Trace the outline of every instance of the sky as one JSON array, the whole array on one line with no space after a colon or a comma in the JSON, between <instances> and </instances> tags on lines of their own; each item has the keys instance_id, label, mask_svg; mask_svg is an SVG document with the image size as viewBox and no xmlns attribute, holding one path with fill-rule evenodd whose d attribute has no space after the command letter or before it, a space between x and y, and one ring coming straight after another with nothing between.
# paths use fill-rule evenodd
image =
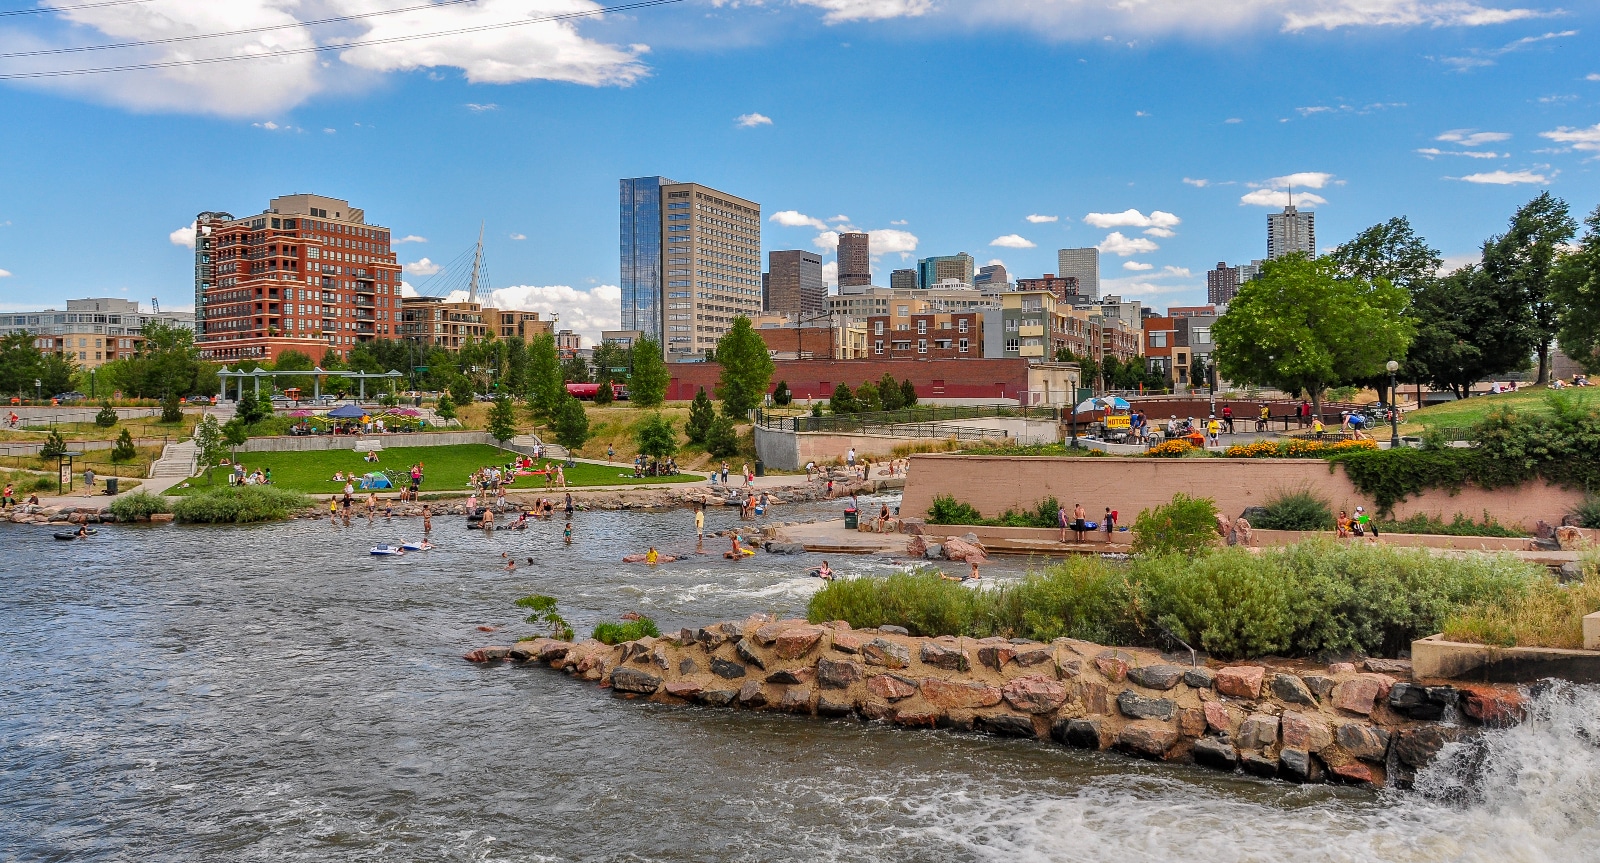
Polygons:
<instances>
[{"instance_id":1,"label":"sky","mask_svg":"<svg viewBox=\"0 0 1600 863\"><path fill-rule=\"evenodd\" d=\"M1204 302L1207 268L1265 257L1266 215L1284 204L1291 184L1299 207L1316 211L1319 246L1329 248L1377 222L1402 214L1453 264L1469 261L1519 205L1547 188L1584 215L1600 204L1600 3L1508 0L649 0L618 11L611 0L0 0L0 255L0 311L39 308L86 296L122 296L171 309L193 308L191 224L197 211L258 214L273 196L307 191L345 199L392 232L410 285L440 293L465 277L459 261L483 229L488 278L497 305L560 313L561 323L592 338L618 324L618 179L651 174L704 183L762 204L764 248L823 250L830 265L835 231L871 231L876 283L920 257L964 251L1022 277L1054 272L1059 247L1101 247L1102 289L1158 307ZM131 66L143 68L78 76L43 73Z\"/></svg>"}]
</instances>

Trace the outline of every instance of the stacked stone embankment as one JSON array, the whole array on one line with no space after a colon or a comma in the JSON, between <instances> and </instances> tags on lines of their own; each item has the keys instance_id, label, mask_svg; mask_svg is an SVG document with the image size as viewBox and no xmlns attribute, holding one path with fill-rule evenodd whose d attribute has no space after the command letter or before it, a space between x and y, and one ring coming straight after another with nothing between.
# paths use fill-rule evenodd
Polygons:
<instances>
[{"instance_id":1,"label":"stacked stone embankment","mask_svg":"<svg viewBox=\"0 0 1600 863\"><path fill-rule=\"evenodd\" d=\"M1151 651L1113 648L1067 638L1045 643L1022 640L912 637L894 627L855 631L842 621L820 625L760 616L612 646L591 640L573 643L537 638L508 647L484 647L465 655L470 662L542 664L608 687L619 695L661 702L783 712L826 718L853 718L911 728L938 728L1046 740L1077 748L1118 750L1133 756L1303 782L1337 782L1371 786L1406 783L1446 744L1482 728L1512 725L1523 719L1523 697L1513 687L1424 685L1409 680L1408 663L1377 660L1308 669L1249 664L1209 667L1175 663Z\"/></svg>"}]
</instances>

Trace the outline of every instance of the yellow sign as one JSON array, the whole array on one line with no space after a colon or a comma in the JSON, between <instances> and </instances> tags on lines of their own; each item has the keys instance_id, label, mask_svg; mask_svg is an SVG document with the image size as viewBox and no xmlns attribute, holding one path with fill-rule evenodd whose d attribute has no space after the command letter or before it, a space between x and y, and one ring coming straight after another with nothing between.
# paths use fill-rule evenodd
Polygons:
<instances>
[{"instance_id":1,"label":"yellow sign","mask_svg":"<svg viewBox=\"0 0 1600 863\"><path fill-rule=\"evenodd\" d=\"M1131 429L1131 415L1126 414L1118 415L1113 414L1106 417L1105 422L1106 429L1114 429L1127 430Z\"/></svg>"}]
</instances>

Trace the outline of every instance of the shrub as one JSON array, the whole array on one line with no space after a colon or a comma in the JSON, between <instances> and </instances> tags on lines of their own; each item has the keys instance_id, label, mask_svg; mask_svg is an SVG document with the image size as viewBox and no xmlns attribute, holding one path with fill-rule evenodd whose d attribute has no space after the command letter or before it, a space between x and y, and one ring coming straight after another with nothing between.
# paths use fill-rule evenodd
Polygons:
<instances>
[{"instance_id":1,"label":"shrub","mask_svg":"<svg viewBox=\"0 0 1600 863\"><path fill-rule=\"evenodd\" d=\"M1590 494L1572 511L1572 515L1576 516L1581 527L1589 529L1600 528L1600 498Z\"/></svg>"},{"instance_id":2,"label":"shrub","mask_svg":"<svg viewBox=\"0 0 1600 863\"><path fill-rule=\"evenodd\" d=\"M557 640L571 641L574 634L570 625L559 613L556 598L545 595L529 595L514 601L517 607L529 609L530 613L525 622L541 626L547 629L550 637Z\"/></svg>"},{"instance_id":3,"label":"shrub","mask_svg":"<svg viewBox=\"0 0 1600 863\"><path fill-rule=\"evenodd\" d=\"M847 384L839 383L829 400L829 409L833 414L840 415L857 412L860 408L854 394Z\"/></svg>"},{"instance_id":4,"label":"shrub","mask_svg":"<svg viewBox=\"0 0 1600 863\"><path fill-rule=\"evenodd\" d=\"M456 417L456 406L449 393L447 392L441 394L435 406L434 412L436 416L448 423Z\"/></svg>"},{"instance_id":5,"label":"shrub","mask_svg":"<svg viewBox=\"0 0 1600 863\"><path fill-rule=\"evenodd\" d=\"M1179 492L1170 503L1141 511L1133 526L1135 537L1133 548L1134 553L1157 555L1169 553L1196 554L1215 545L1219 536L1217 530L1217 512L1214 499L1208 498L1194 498Z\"/></svg>"},{"instance_id":6,"label":"shrub","mask_svg":"<svg viewBox=\"0 0 1600 863\"><path fill-rule=\"evenodd\" d=\"M1600 580L1593 579L1563 586L1554 578L1547 575L1530 580L1525 591L1519 594L1482 599L1454 612L1443 625L1442 632L1446 639L1507 647L1516 646L1579 649L1583 647L1582 617L1600 610Z\"/></svg>"},{"instance_id":7,"label":"shrub","mask_svg":"<svg viewBox=\"0 0 1600 863\"><path fill-rule=\"evenodd\" d=\"M1450 524L1437 517L1420 513L1399 521L1382 521L1377 524L1381 533L1403 533L1460 536L1484 536L1518 538L1527 536L1527 531L1502 525L1485 511L1484 521L1480 522L1474 520L1462 513L1456 513Z\"/></svg>"},{"instance_id":8,"label":"shrub","mask_svg":"<svg viewBox=\"0 0 1600 863\"><path fill-rule=\"evenodd\" d=\"M955 634L985 636L996 632L998 622L993 612L993 598L946 579L936 570L920 570L908 573L894 573L883 579L872 578L836 579L814 595L808 607L808 616L812 621L847 620L854 626L876 626L890 623L903 626L915 635Z\"/></svg>"},{"instance_id":9,"label":"shrub","mask_svg":"<svg viewBox=\"0 0 1600 863\"><path fill-rule=\"evenodd\" d=\"M790 389L785 381L779 381L772 395L774 405L782 407L791 404L793 396Z\"/></svg>"},{"instance_id":10,"label":"shrub","mask_svg":"<svg viewBox=\"0 0 1600 863\"><path fill-rule=\"evenodd\" d=\"M148 519L151 514L172 512L171 504L162 496L141 490L133 493L120 496L113 500L109 508L119 522L129 522Z\"/></svg>"},{"instance_id":11,"label":"shrub","mask_svg":"<svg viewBox=\"0 0 1600 863\"><path fill-rule=\"evenodd\" d=\"M63 455L67 450L65 442L61 434L53 428L47 434L38 455L41 460L56 459Z\"/></svg>"},{"instance_id":12,"label":"shrub","mask_svg":"<svg viewBox=\"0 0 1600 863\"><path fill-rule=\"evenodd\" d=\"M595 405L600 406L606 406L613 403L615 396L612 384L608 377L598 381L599 385L597 389L593 400Z\"/></svg>"},{"instance_id":13,"label":"shrub","mask_svg":"<svg viewBox=\"0 0 1600 863\"><path fill-rule=\"evenodd\" d=\"M996 526L1040 528L1058 528L1058 514L1061 504L1053 495L1040 501L1031 510L1019 511L1009 508L998 517L987 522Z\"/></svg>"},{"instance_id":14,"label":"shrub","mask_svg":"<svg viewBox=\"0 0 1600 863\"><path fill-rule=\"evenodd\" d=\"M1149 448L1145 453L1146 457L1163 458L1180 458L1185 456L1195 448L1185 441L1178 439L1165 441Z\"/></svg>"},{"instance_id":15,"label":"shrub","mask_svg":"<svg viewBox=\"0 0 1600 863\"><path fill-rule=\"evenodd\" d=\"M708 453L717 457L723 457L735 455L739 450L739 442L737 433L732 419L726 416L718 416L711 423L706 433L705 440L705 447Z\"/></svg>"},{"instance_id":16,"label":"shrub","mask_svg":"<svg viewBox=\"0 0 1600 863\"><path fill-rule=\"evenodd\" d=\"M638 426L635 433L635 442L638 451L643 455L659 458L665 458L676 453L678 444L673 423L659 413L655 413L643 423Z\"/></svg>"},{"instance_id":17,"label":"shrub","mask_svg":"<svg viewBox=\"0 0 1600 863\"><path fill-rule=\"evenodd\" d=\"M970 505L956 500L952 495L936 496L928 512L928 523L950 525L972 525L981 524L983 519L980 513Z\"/></svg>"},{"instance_id":18,"label":"shrub","mask_svg":"<svg viewBox=\"0 0 1600 863\"><path fill-rule=\"evenodd\" d=\"M703 444L715 417L714 407L704 387L699 387L690 405L688 418L685 425L685 434L690 442Z\"/></svg>"},{"instance_id":19,"label":"shrub","mask_svg":"<svg viewBox=\"0 0 1600 863\"><path fill-rule=\"evenodd\" d=\"M310 500L303 494L271 486L248 485L218 488L177 499L172 509L178 521L189 523L250 523L285 519L296 510L310 506Z\"/></svg>"},{"instance_id":20,"label":"shrub","mask_svg":"<svg viewBox=\"0 0 1600 863\"><path fill-rule=\"evenodd\" d=\"M1229 446L1222 455L1228 458L1320 458L1343 453L1376 451L1380 448L1374 440L1319 441L1313 438L1291 438L1283 441L1257 441L1249 444Z\"/></svg>"},{"instance_id":21,"label":"shrub","mask_svg":"<svg viewBox=\"0 0 1600 863\"><path fill-rule=\"evenodd\" d=\"M161 409L160 422L168 424L178 423L182 421L182 407L177 393L169 393L161 402Z\"/></svg>"},{"instance_id":22,"label":"shrub","mask_svg":"<svg viewBox=\"0 0 1600 863\"><path fill-rule=\"evenodd\" d=\"M100 410L97 413L94 421L97 426L103 428L110 428L116 425L118 421L118 416L115 410L111 405L109 401L104 401Z\"/></svg>"},{"instance_id":23,"label":"shrub","mask_svg":"<svg viewBox=\"0 0 1600 863\"><path fill-rule=\"evenodd\" d=\"M654 621L646 616L635 620L621 623L613 622L603 622L595 625L591 637L607 645L615 645L648 637L659 637L660 633Z\"/></svg>"},{"instance_id":24,"label":"shrub","mask_svg":"<svg viewBox=\"0 0 1600 863\"><path fill-rule=\"evenodd\" d=\"M1335 526L1335 520L1329 503L1306 488L1295 491L1281 493L1265 502L1265 513L1257 517L1254 527L1271 530L1302 531L1332 530Z\"/></svg>"},{"instance_id":25,"label":"shrub","mask_svg":"<svg viewBox=\"0 0 1600 863\"><path fill-rule=\"evenodd\" d=\"M130 461L138 455L129 430L124 427L113 446L111 453L112 462L119 463Z\"/></svg>"}]
</instances>

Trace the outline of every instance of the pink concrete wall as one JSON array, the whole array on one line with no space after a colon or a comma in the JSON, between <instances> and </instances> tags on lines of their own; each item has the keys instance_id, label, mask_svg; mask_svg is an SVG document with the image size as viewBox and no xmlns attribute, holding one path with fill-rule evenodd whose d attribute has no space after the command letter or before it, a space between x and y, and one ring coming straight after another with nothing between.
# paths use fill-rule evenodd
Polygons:
<instances>
[{"instance_id":1,"label":"pink concrete wall","mask_svg":"<svg viewBox=\"0 0 1600 863\"><path fill-rule=\"evenodd\" d=\"M901 511L906 516L924 515L936 496L949 494L976 507L986 516L994 516L1010 507L1025 508L1052 494L1069 508L1081 502L1094 519L1108 506L1118 511L1124 524L1131 524L1139 510L1166 503L1178 492L1214 498L1220 511L1234 518L1246 507L1260 505L1281 492L1306 488L1329 501L1335 510L1353 511L1358 504L1375 510L1374 501L1358 492L1341 469L1317 459L1200 459L1004 457L933 454L913 456ZM1455 494L1435 489L1396 505L1395 513L1400 519L1419 512L1449 520L1458 512L1480 520L1486 512L1505 525L1518 525L1531 531L1540 518L1553 524L1582 501L1582 493L1538 482L1491 492L1470 486Z\"/></svg>"}]
</instances>

